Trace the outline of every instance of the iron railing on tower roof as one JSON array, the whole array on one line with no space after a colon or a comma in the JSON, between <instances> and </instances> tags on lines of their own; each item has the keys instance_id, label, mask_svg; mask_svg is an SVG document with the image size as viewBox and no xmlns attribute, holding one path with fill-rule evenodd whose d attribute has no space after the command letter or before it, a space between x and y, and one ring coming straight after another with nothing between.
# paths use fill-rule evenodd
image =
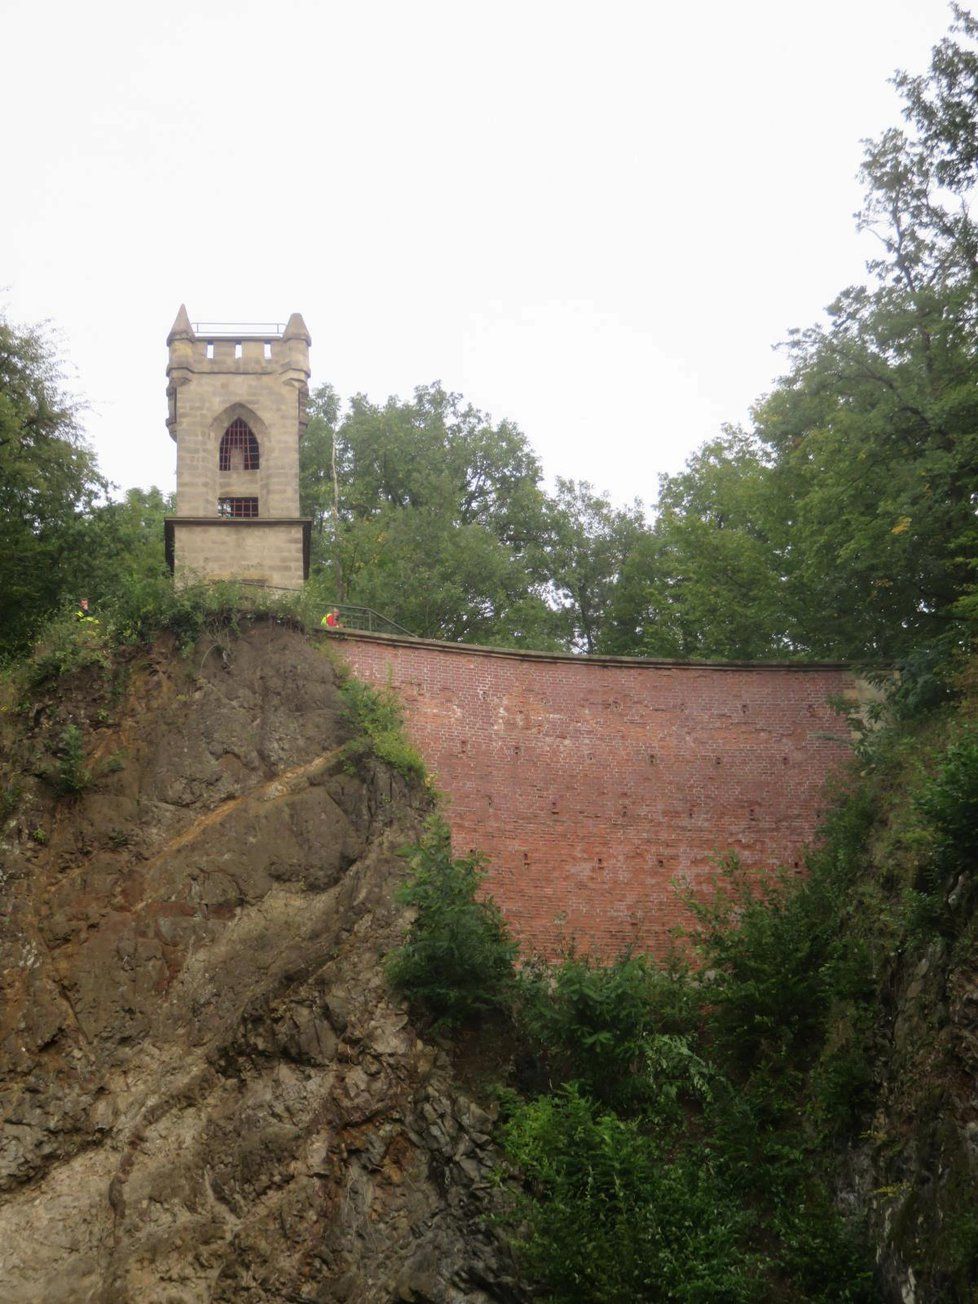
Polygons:
<instances>
[{"instance_id":1,"label":"iron railing on tower roof","mask_svg":"<svg viewBox=\"0 0 978 1304\"><path fill-rule=\"evenodd\" d=\"M234 339L261 339L280 338L284 333L287 323L275 322L192 322L191 327L198 337L209 339L223 338Z\"/></svg>"}]
</instances>

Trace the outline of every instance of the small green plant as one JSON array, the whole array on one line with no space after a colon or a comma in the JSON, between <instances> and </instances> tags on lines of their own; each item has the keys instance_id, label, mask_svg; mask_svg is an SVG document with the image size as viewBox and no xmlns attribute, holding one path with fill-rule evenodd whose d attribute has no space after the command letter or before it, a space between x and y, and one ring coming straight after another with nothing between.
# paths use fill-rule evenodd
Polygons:
<instances>
[{"instance_id":1,"label":"small green plant","mask_svg":"<svg viewBox=\"0 0 978 1304\"><path fill-rule=\"evenodd\" d=\"M22 786L19 781L5 778L0 789L0 823L4 823L16 810L22 794Z\"/></svg>"},{"instance_id":2,"label":"small green plant","mask_svg":"<svg viewBox=\"0 0 978 1304\"><path fill-rule=\"evenodd\" d=\"M961 653L957 633L950 632L909 651L899 659L880 681L886 692L887 702L897 719L907 721L921 718L954 698L957 690L954 681L954 673Z\"/></svg>"},{"instance_id":3,"label":"small green plant","mask_svg":"<svg viewBox=\"0 0 978 1304\"><path fill-rule=\"evenodd\" d=\"M299 609L301 600L298 596L233 582L213 582L189 584L178 587L168 575L124 579L104 602L105 618L113 641L118 644L136 644L148 641L165 629L174 634L182 652L189 652L202 638L236 633L249 621L274 621L301 629L303 625Z\"/></svg>"},{"instance_id":4,"label":"small green plant","mask_svg":"<svg viewBox=\"0 0 978 1304\"><path fill-rule=\"evenodd\" d=\"M60 743L58 761L54 777L54 786L59 795L76 796L84 791L91 785L93 777L92 770L85 764L84 741L82 731L78 725L69 725L63 732Z\"/></svg>"},{"instance_id":5,"label":"small green plant","mask_svg":"<svg viewBox=\"0 0 978 1304\"><path fill-rule=\"evenodd\" d=\"M351 762L364 755L373 755L391 765L407 778L425 779L425 768L421 756L405 737L401 704L392 689L377 690L353 678L343 678L338 686L345 702L346 713L358 734L346 746L346 753Z\"/></svg>"},{"instance_id":6,"label":"small green plant","mask_svg":"<svg viewBox=\"0 0 978 1304\"><path fill-rule=\"evenodd\" d=\"M110 669L112 649L148 642L164 631L172 632L184 654L194 647L202 637L240 631L242 624L250 620L275 621L300 629L304 627L300 611L301 597L230 582L212 582L177 586L170 575L131 575L120 572L110 590L100 595L93 623L79 621L74 610L64 610L45 624L25 668L29 687L93 664Z\"/></svg>"},{"instance_id":7,"label":"small green plant","mask_svg":"<svg viewBox=\"0 0 978 1304\"><path fill-rule=\"evenodd\" d=\"M130 834L126 831L119 828L113 827L108 832L107 837L107 841L110 847L114 849L121 849L129 845L131 840Z\"/></svg>"},{"instance_id":8,"label":"small green plant","mask_svg":"<svg viewBox=\"0 0 978 1304\"><path fill-rule=\"evenodd\" d=\"M490 1011L508 1008L512 993L517 948L495 902L478 894L483 875L483 862L479 856L452 857L449 831L443 821L434 817L419 844L407 851L411 875L398 895L415 913L405 942L387 958L387 974L391 985L440 1026L454 1027L471 1022Z\"/></svg>"},{"instance_id":9,"label":"small green plant","mask_svg":"<svg viewBox=\"0 0 978 1304\"><path fill-rule=\"evenodd\" d=\"M104 613L114 641L122 645L146 642L167 629L175 635L181 651L189 651L203 635L229 629L237 630L242 607L241 586L224 583L176 586L169 576L143 576L124 579L104 603Z\"/></svg>"},{"instance_id":10,"label":"small green plant","mask_svg":"<svg viewBox=\"0 0 978 1304\"><path fill-rule=\"evenodd\" d=\"M37 844L42 846L48 844L49 837L45 829L39 826L35 826L30 833L31 839Z\"/></svg>"}]
</instances>

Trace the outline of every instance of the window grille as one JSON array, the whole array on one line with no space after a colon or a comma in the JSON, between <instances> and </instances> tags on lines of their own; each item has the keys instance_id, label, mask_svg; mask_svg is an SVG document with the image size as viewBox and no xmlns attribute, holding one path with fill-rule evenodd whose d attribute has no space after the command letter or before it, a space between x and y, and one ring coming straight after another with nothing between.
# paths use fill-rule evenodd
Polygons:
<instances>
[{"instance_id":1,"label":"window grille","mask_svg":"<svg viewBox=\"0 0 978 1304\"><path fill-rule=\"evenodd\" d=\"M224 471L239 470L250 471L259 469L260 459L259 443L255 435L245 421L239 417L230 424L221 439L219 451L219 470Z\"/></svg>"},{"instance_id":2,"label":"window grille","mask_svg":"<svg viewBox=\"0 0 978 1304\"><path fill-rule=\"evenodd\" d=\"M218 502L218 516L229 518L258 518L258 497L219 497Z\"/></svg>"}]
</instances>

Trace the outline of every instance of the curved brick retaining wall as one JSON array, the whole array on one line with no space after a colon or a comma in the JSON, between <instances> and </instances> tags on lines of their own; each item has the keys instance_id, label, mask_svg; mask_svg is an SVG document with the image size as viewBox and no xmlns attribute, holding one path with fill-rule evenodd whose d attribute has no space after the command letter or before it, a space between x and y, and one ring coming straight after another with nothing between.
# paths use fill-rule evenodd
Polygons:
<instances>
[{"instance_id":1,"label":"curved brick retaining wall","mask_svg":"<svg viewBox=\"0 0 978 1304\"><path fill-rule=\"evenodd\" d=\"M449 799L448 814L457 851L478 848L490 858L489 887L527 949L553 955L573 938L580 948L608 957L629 946L663 953L672 928L687 919L676 885L707 891L717 851L733 849L749 867L800 866L803 845L815 834L826 777L849 753L845 724L827 699L856 692L853 674L841 666L695 665L619 659L588 659L511 652L346 632L328 634L357 676L376 686L392 685L404 701L408 731Z\"/></svg>"}]
</instances>

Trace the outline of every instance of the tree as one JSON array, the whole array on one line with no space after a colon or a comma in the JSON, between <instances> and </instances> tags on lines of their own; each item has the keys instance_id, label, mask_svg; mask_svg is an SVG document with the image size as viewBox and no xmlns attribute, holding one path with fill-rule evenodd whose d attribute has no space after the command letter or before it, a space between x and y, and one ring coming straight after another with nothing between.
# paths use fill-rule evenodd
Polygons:
<instances>
[{"instance_id":1,"label":"tree","mask_svg":"<svg viewBox=\"0 0 978 1304\"><path fill-rule=\"evenodd\" d=\"M776 495L772 491L770 462L756 438L736 428L727 428L720 437L702 446L679 475L662 477L651 547L636 556L626 568L617 605L619 612L631 608L631 623L640 649L647 655L687 658L748 659L790 655L794 650L787 639L784 590L785 532Z\"/></svg>"},{"instance_id":2,"label":"tree","mask_svg":"<svg viewBox=\"0 0 978 1304\"><path fill-rule=\"evenodd\" d=\"M598 651L635 652L635 643L608 635L606 627L623 571L647 531L640 502L627 509L615 509L607 495L598 493L590 483L557 478L555 495L550 499L547 556L555 598L566 621L566 638L571 646L588 653Z\"/></svg>"},{"instance_id":3,"label":"tree","mask_svg":"<svg viewBox=\"0 0 978 1304\"><path fill-rule=\"evenodd\" d=\"M898 77L907 97L906 117L919 130L912 136L895 129L868 143L862 173L868 192L858 223L878 239L881 254L869 263L870 285L847 288L829 308L829 325L797 333L790 344L791 372L756 413L756 431L775 459L774 489L794 503L792 580L796 641L816 653L891 658L923 643L945 638L963 598L973 589L978 536L974 497L978 486L978 395L974 383L974 359L978 341L978 232L967 208L975 174L969 159L978 100L975 54L945 41L934 54L930 79ZM971 127L952 139L949 124L964 115ZM969 83L955 74L952 98L947 69L972 69ZM973 38L978 30L969 18L963 29Z\"/></svg>"},{"instance_id":4,"label":"tree","mask_svg":"<svg viewBox=\"0 0 978 1304\"><path fill-rule=\"evenodd\" d=\"M136 488L127 490L121 501L112 501L96 506L80 525L82 570L75 583L84 588L99 602L112 596L122 580L129 582L162 577L168 574L164 552L164 518L174 510L174 497L153 486L147 490Z\"/></svg>"},{"instance_id":5,"label":"tree","mask_svg":"<svg viewBox=\"0 0 978 1304\"><path fill-rule=\"evenodd\" d=\"M86 513L92 510L107 488L80 430L77 405L65 392L62 372L49 339L41 328L19 328L0 318L0 592L4 615L0 625L0 654L22 650L40 621L75 584L83 559L78 553Z\"/></svg>"},{"instance_id":6,"label":"tree","mask_svg":"<svg viewBox=\"0 0 978 1304\"><path fill-rule=\"evenodd\" d=\"M867 284L847 287L830 306L826 322L790 336L788 372L756 409L748 436L729 432L696 455L681 475L662 481L659 511L641 580L632 565L623 571L621 588L629 623L648 652L722 656L808 655L898 661L914 650L966 642L975 608L975 568L978 551L978 392L973 377L978 345L978 231L969 208L978 162L978 22L956 6L954 29L966 44L947 38L935 49L928 76L897 76L909 130L892 129L867 144L861 176L867 191L858 226L875 237L880 252L867 264Z\"/></svg>"},{"instance_id":7,"label":"tree","mask_svg":"<svg viewBox=\"0 0 978 1304\"><path fill-rule=\"evenodd\" d=\"M546 579L541 543L545 525L545 500L539 486L540 466L522 433L509 421L493 425L487 416L437 384L417 388L411 401L390 398L382 406L356 395L341 418L335 392L328 386L316 392L303 452L301 490L303 509L314 516L314 579L326 603L333 597L372 607L417 634L450 639L554 646L557 619L545 601Z\"/></svg>"},{"instance_id":8,"label":"tree","mask_svg":"<svg viewBox=\"0 0 978 1304\"><path fill-rule=\"evenodd\" d=\"M327 556L332 564L336 598L345 599L345 586L341 563L337 430L340 402L332 386L324 384L314 392L310 405L310 418L300 448L300 505L303 516L312 517L314 549L319 565Z\"/></svg>"}]
</instances>

